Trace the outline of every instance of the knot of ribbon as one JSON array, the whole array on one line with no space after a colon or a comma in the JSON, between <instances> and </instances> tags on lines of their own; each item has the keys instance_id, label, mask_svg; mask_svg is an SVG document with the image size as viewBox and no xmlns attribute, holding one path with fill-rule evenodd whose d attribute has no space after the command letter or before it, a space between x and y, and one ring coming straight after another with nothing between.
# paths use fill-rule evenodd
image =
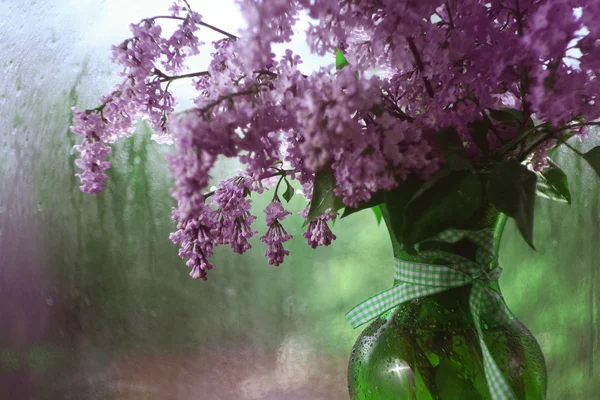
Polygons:
<instances>
[{"instance_id":1,"label":"knot of ribbon","mask_svg":"<svg viewBox=\"0 0 600 400\"><path fill-rule=\"evenodd\" d=\"M346 318L354 328L362 325L376 318L385 312L406 302L426 296L442 292L452 288L472 284L469 296L469 306L482 352L485 375L493 400L516 400L516 396L494 360L484 340L481 325L481 315L485 316L488 321L495 324L502 325L513 318L506 306L500 294L489 286L489 281L496 281L503 271L499 266L494 250L494 231L490 228L477 231L450 229L422 242L437 242L456 243L463 239L468 239L477 245L476 261L451 253L435 250L418 252L419 256L429 260L441 260L449 263L445 265L424 263L395 259L394 275L397 285L369 298L356 306L346 314Z\"/></svg>"}]
</instances>

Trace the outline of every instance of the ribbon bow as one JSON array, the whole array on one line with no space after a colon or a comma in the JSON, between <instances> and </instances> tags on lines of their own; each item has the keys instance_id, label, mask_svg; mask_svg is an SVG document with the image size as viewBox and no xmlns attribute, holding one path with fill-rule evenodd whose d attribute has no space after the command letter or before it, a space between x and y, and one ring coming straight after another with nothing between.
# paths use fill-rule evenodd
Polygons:
<instances>
[{"instance_id":1,"label":"ribbon bow","mask_svg":"<svg viewBox=\"0 0 600 400\"><path fill-rule=\"evenodd\" d=\"M409 301L453 288L472 284L469 299L469 305L482 352L485 375L493 400L516 400L516 396L498 367L484 341L480 321L480 314L485 315L487 319L500 325L512 319L500 294L488 286L488 282L497 280L502 272L494 252L494 231L490 228L476 231L449 229L426 241L454 243L466 238L477 244L476 261L451 253L440 251L423 251L418 254L429 259L438 259L449 262L449 265L428 264L395 259L394 278L401 283L362 302L347 313L346 318L354 328L369 322L390 309Z\"/></svg>"}]
</instances>

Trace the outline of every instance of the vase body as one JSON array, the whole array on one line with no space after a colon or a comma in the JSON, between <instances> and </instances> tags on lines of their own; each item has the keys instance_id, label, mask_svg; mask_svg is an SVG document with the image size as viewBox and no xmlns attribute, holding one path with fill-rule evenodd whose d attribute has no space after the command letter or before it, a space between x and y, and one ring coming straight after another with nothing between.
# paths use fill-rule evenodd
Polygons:
<instances>
[{"instance_id":1,"label":"vase body","mask_svg":"<svg viewBox=\"0 0 600 400\"><path fill-rule=\"evenodd\" d=\"M350 397L355 400L492 400L484 370L481 346L469 307L470 284L404 303L378 317L367 326L354 345L349 364L348 377ZM480 324L485 342L497 365L519 400L541 400L545 398L547 380L545 363L540 347L529 330L507 310L508 319L499 326L482 317ZM488 216L475 224L475 228L492 224L496 227L499 238L505 221L499 223L496 215ZM390 229L395 256L410 257L402 253ZM456 247L456 253L465 255L473 250L463 244ZM489 283L500 293L497 281ZM389 216L383 208L384 217L389 224ZM499 247L499 239L494 246Z\"/></svg>"}]
</instances>

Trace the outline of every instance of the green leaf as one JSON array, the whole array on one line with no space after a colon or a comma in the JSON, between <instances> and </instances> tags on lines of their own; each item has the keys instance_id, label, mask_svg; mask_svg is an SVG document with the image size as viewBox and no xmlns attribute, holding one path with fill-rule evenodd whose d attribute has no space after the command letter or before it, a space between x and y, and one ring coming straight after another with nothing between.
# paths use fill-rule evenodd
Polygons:
<instances>
[{"instance_id":1,"label":"green leaf","mask_svg":"<svg viewBox=\"0 0 600 400\"><path fill-rule=\"evenodd\" d=\"M571 195L569 189L568 180L564 171L550 160L552 166L537 174L538 178L536 189L538 196L561 202L564 202L571 205Z\"/></svg>"},{"instance_id":2,"label":"green leaf","mask_svg":"<svg viewBox=\"0 0 600 400\"><path fill-rule=\"evenodd\" d=\"M436 172L431 178L420 185L419 187L412 195L409 199L409 202L418 197L425 192L429 190L432 186L436 185L439 180L451 174L452 170L448 168L442 168Z\"/></svg>"},{"instance_id":3,"label":"green leaf","mask_svg":"<svg viewBox=\"0 0 600 400\"><path fill-rule=\"evenodd\" d=\"M377 225L380 226L382 218L382 213L378 205L371 208L375 216L377 221Z\"/></svg>"},{"instance_id":4,"label":"green leaf","mask_svg":"<svg viewBox=\"0 0 600 400\"><path fill-rule=\"evenodd\" d=\"M468 126L471 130L471 135L472 139L485 156L489 154L489 145L488 138L489 124L488 120L483 119L469 123Z\"/></svg>"},{"instance_id":5,"label":"green leaf","mask_svg":"<svg viewBox=\"0 0 600 400\"><path fill-rule=\"evenodd\" d=\"M522 125L524 120L524 116L521 110L510 108L503 108L499 110L491 110L489 111L491 118L495 120L506 124L518 126ZM526 124L526 128L534 128L534 123L533 118L529 117Z\"/></svg>"},{"instance_id":6,"label":"green leaf","mask_svg":"<svg viewBox=\"0 0 600 400\"><path fill-rule=\"evenodd\" d=\"M467 156L463 143L455 128L441 128L436 134L436 141L448 164L448 167L452 170L461 170L472 169L471 163Z\"/></svg>"},{"instance_id":7,"label":"green leaf","mask_svg":"<svg viewBox=\"0 0 600 400\"><path fill-rule=\"evenodd\" d=\"M363 210L367 208L372 208L381 204L384 200L384 195L383 191L375 193L368 201L359 202L358 207L354 208L346 206L342 215L340 219L344 218L355 213Z\"/></svg>"},{"instance_id":8,"label":"green leaf","mask_svg":"<svg viewBox=\"0 0 600 400\"><path fill-rule=\"evenodd\" d=\"M349 65L349 63L346 59L340 47L338 46L336 50L336 70L340 70Z\"/></svg>"},{"instance_id":9,"label":"green leaf","mask_svg":"<svg viewBox=\"0 0 600 400\"><path fill-rule=\"evenodd\" d=\"M592 149L583 155L583 157L600 177L600 146L597 146Z\"/></svg>"},{"instance_id":10,"label":"green leaf","mask_svg":"<svg viewBox=\"0 0 600 400\"><path fill-rule=\"evenodd\" d=\"M417 191L404 210L403 222L401 232L401 242L406 251L410 251L414 245L439 233L447 228L460 228L468 221L482 204L483 192L483 187L479 176L469 171L453 171L448 174L439 176L432 184L426 186L426 190L421 189Z\"/></svg>"},{"instance_id":11,"label":"green leaf","mask_svg":"<svg viewBox=\"0 0 600 400\"><path fill-rule=\"evenodd\" d=\"M286 184L286 189L282 197L289 203L290 199L291 200L295 193L293 188L290 184L286 178L284 178L284 180Z\"/></svg>"},{"instance_id":12,"label":"green leaf","mask_svg":"<svg viewBox=\"0 0 600 400\"><path fill-rule=\"evenodd\" d=\"M566 141L572 137L574 135L570 134L565 134L561 137L561 141L557 141L557 144L549 151L548 155L550 158L554 158L558 150L561 146L563 144L562 142Z\"/></svg>"},{"instance_id":13,"label":"green leaf","mask_svg":"<svg viewBox=\"0 0 600 400\"><path fill-rule=\"evenodd\" d=\"M508 123L522 123L524 118L523 114L520 110L511 108L503 108L499 110L491 110L489 111L491 118L497 121Z\"/></svg>"},{"instance_id":14,"label":"green leaf","mask_svg":"<svg viewBox=\"0 0 600 400\"><path fill-rule=\"evenodd\" d=\"M343 207L342 199L334 195L333 191L336 185L334 174L332 168L326 168L315 173L315 176L311 202L308 214L303 226L304 227L315 218L323 214L330 213L334 213Z\"/></svg>"},{"instance_id":15,"label":"green leaf","mask_svg":"<svg viewBox=\"0 0 600 400\"><path fill-rule=\"evenodd\" d=\"M533 242L533 224L536 188L537 176L516 160L511 160L497 164L491 171L487 187L487 191L491 201L499 211L515 219L519 230L524 239L534 251L535 249Z\"/></svg>"},{"instance_id":16,"label":"green leaf","mask_svg":"<svg viewBox=\"0 0 600 400\"><path fill-rule=\"evenodd\" d=\"M439 393L457 394L457 396L450 395L449 398L472 399L484 398L489 396L489 393L480 394L476 389L473 383L465 372L465 365L455 361L451 358L447 357L448 358L442 358L439 365L435 370L435 382Z\"/></svg>"},{"instance_id":17,"label":"green leaf","mask_svg":"<svg viewBox=\"0 0 600 400\"><path fill-rule=\"evenodd\" d=\"M538 180L536 186L536 195L539 197L559 202L564 203L570 204L570 202L559 192L550 184L547 181L541 173L537 173Z\"/></svg>"},{"instance_id":18,"label":"green leaf","mask_svg":"<svg viewBox=\"0 0 600 400\"><path fill-rule=\"evenodd\" d=\"M389 228L391 229L395 237L400 238L402 230L404 210L417 191L419 191L424 185L424 182L416 179L416 178L412 176L400 182L399 186L390 191L384 192L384 205L388 215L390 224ZM425 183L426 184L432 181L430 180Z\"/></svg>"}]
</instances>

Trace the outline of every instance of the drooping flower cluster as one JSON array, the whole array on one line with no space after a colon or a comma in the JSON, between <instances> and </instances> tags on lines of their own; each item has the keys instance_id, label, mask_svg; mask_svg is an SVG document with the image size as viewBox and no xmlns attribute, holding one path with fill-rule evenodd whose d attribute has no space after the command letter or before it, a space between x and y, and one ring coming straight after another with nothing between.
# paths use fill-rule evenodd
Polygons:
<instances>
[{"instance_id":1,"label":"drooping flower cluster","mask_svg":"<svg viewBox=\"0 0 600 400\"><path fill-rule=\"evenodd\" d=\"M240 254L251 248L248 239L258 232L250 227L256 217L250 214L251 202L246 196L251 190L251 178L246 176L241 176L221 181L212 198L212 203L216 206L218 211L217 221L216 243L221 244L229 244L234 252Z\"/></svg>"},{"instance_id":2,"label":"drooping flower cluster","mask_svg":"<svg viewBox=\"0 0 600 400\"><path fill-rule=\"evenodd\" d=\"M277 266L282 263L285 256L289 255L289 250L284 249L283 243L291 239L292 235L288 234L281 222L290 212L284 209L280 201L274 201L269 204L265 210L265 218L268 228L267 232L261 237L261 241L267 244L267 249L264 255L268 257L268 263Z\"/></svg>"},{"instance_id":3,"label":"drooping flower cluster","mask_svg":"<svg viewBox=\"0 0 600 400\"><path fill-rule=\"evenodd\" d=\"M309 245L313 248L320 246L329 246L336 237L331 231L327 223L330 220L335 219L335 214L324 214L319 216L314 219L309 223L307 231L303 235L304 238L307 239Z\"/></svg>"},{"instance_id":4,"label":"drooping flower cluster","mask_svg":"<svg viewBox=\"0 0 600 400\"><path fill-rule=\"evenodd\" d=\"M176 244L180 245L179 256L184 259L188 258L186 265L191 268L190 276L194 279L201 279L206 280L208 271L213 267L209 260L212 255L216 240L216 224L215 211L206 205L200 214L199 213L197 218L191 219L183 219L176 208L173 209L173 221L177 223L177 231L170 234L170 239Z\"/></svg>"},{"instance_id":5,"label":"drooping flower cluster","mask_svg":"<svg viewBox=\"0 0 600 400\"><path fill-rule=\"evenodd\" d=\"M598 124L600 84L600 30L595 23L600 14L600 0L363 0L237 0L248 24L237 36L205 23L186 1L172 5L170 16L149 18L131 26L133 36L114 48L114 60L123 66L124 81L93 110L75 111L73 132L85 137L83 144L75 148L83 154L78 163L83 192L98 193L103 188L110 149L104 145L132 132L135 115L147 117L160 142L175 142L175 150L169 157L169 168L174 179L173 196L179 204L174 215L179 230L172 235L196 278L206 276L213 246L227 244L238 254L250 248L249 240L254 234L249 192L262 190L265 179L278 181L272 201L266 209L268 230L261 240L266 243L269 262L278 266L289 252L282 245L291 237L279 222L288 214L276 193L287 179L298 180L310 201L310 192L321 184L320 177L328 170L335 181L334 193L348 207L359 207L378 193L395 188L410 176L428 180L448 161L436 134L452 126L470 157L483 161L489 152L515 150L520 160L530 156L532 168L539 171L548 165L547 155L565 132L585 136L588 126ZM289 42L301 11L306 11L313 20L305 36L315 54L344 53L350 65L338 71L329 66L307 75L301 71L302 59L290 50L275 56L272 45ZM199 53L201 28L217 31L224 37L214 43L208 70L181 75L188 56ZM326 224L337 214L333 208L312 216L304 237L312 247L330 244L336 238ZM221 156L238 158L246 166L243 175L220 182L215 191L207 193L211 169ZM172 80L191 77L198 93L193 108L174 115L175 100L168 90ZM180 20L179 28L167 39L157 21L162 18ZM536 140L525 141L527 133Z\"/></svg>"},{"instance_id":6,"label":"drooping flower cluster","mask_svg":"<svg viewBox=\"0 0 600 400\"><path fill-rule=\"evenodd\" d=\"M104 181L109 177L103 171L110 167L110 163L105 160L106 156L113 152L111 148L104 145L104 143L99 141L94 142L90 142L86 140L80 145L75 146L75 150L81 153L81 158L75 161L76 166L82 169L83 173L75 174L79 177L81 184L80 188L83 192L93 194L100 193L104 185Z\"/></svg>"},{"instance_id":7,"label":"drooping flower cluster","mask_svg":"<svg viewBox=\"0 0 600 400\"><path fill-rule=\"evenodd\" d=\"M188 56L198 54L201 43L195 34L202 17L198 13L189 11L185 17L177 16L181 8L173 8L172 18L183 21L169 38L161 37L162 29L156 22L156 18L146 19L137 24L131 24L132 37L113 47L113 60L124 68L119 74L125 79L109 94L100 97L101 106L94 109L81 111L73 108L74 114L72 132L85 137L82 145L74 147L76 151L87 150L87 156L82 155L82 161L76 165L84 171L78 175L81 181L81 190L88 193L100 193L106 176L101 172L111 166L105 159L107 152L98 150L114 142L121 137L130 135L135 131L134 122L138 115L148 120L151 128L156 132L152 138L160 143L172 143L172 137L167 131L166 125L170 115L173 111L176 101L168 90L169 84L179 76L169 76L159 69L158 64L170 73L177 74L185 69L184 61ZM94 156L89 155L93 148Z\"/></svg>"}]
</instances>

